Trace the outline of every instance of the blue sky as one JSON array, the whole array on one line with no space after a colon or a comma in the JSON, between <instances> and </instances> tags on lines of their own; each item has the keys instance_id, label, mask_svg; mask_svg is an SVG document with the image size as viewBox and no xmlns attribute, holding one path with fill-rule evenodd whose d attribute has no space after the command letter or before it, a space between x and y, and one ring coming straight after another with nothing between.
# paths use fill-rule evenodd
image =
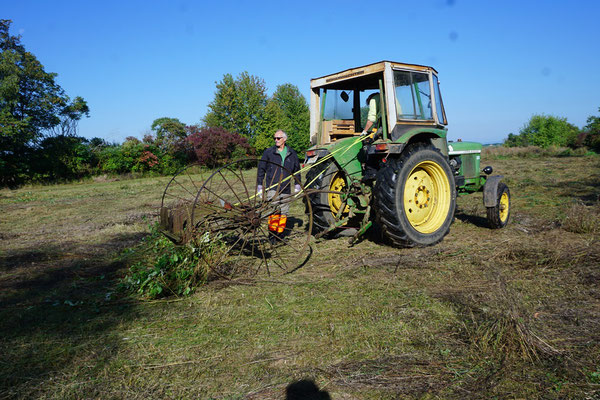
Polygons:
<instances>
[{"instance_id":1,"label":"blue sky","mask_svg":"<svg viewBox=\"0 0 600 400\"><path fill-rule=\"evenodd\" d=\"M0 0L0 18L13 19L11 34L22 34L22 42L42 63L48 72L58 72L58 82L72 98L79 94L87 100L91 110L90 117L80 122L80 135L120 142L127 136L143 137L156 117L175 117L187 124L199 123L214 95L216 81L220 81L225 73L238 74L245 71L264 79L270 95L280 83L293 83L308 99L310 79L352 67L384 60L430 65L438 69L449 126L449 139L475 140L485 143L500 142L511 132L517 133L533 114L557 115L582 128L588 116L600 114L600 80L595 68L600 64L600 28L596 19L600 13L600 0L547 1L405 0L366 2L343 1L263 2L239 1L84 1Z\"/></svg>"}]
</instances>

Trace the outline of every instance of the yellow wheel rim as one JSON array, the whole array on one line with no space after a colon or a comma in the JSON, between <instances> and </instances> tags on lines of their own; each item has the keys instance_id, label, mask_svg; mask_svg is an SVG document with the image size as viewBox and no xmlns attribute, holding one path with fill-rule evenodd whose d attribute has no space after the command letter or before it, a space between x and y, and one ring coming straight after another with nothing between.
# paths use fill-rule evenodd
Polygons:
<instances>
[{"instance_id":1,"label":"yellow wheel rim","mask_svg":"<svg viewBox=\"0 0 600 400\"><path fill-rule=\"evenodd\" d=\"M342 196L338 193L328 193L328 202L332 213L334 217L337 216L339 211L342 206ZM344 192L346 185L346 183L342 175L339 171L332 178L329 190L333 192ZM345 217L349 213L350 207L346 204L342 213L341 217Z\"/></svg>"},{"instance_id":2,"label":"yellow wheel rim","mask_svg":"<svg viewBox=\"0 0 600 400\"><path fill-rule=\"evenodd\" d=\"M414 229L423 234L429 234L434 232L442 226L448 215L451 202L451 189L449 180L443 168L438 164L432 161L423 161L415 166L409 174L404 189L404 209L408 220Z\"/></svg>"},{"instance_id":3,"label":"yellow wheel rim","mask_svg":"<svg viewBox=\"0 0 600 400\"><path fill-rule=\"evenodd\" d=\"M509 206L510 206L508 193L504 192L501 196L500 198L499 205L499 215L500 221L504 223L507 219L509 214Z\"/></svg>"}]
</instances>

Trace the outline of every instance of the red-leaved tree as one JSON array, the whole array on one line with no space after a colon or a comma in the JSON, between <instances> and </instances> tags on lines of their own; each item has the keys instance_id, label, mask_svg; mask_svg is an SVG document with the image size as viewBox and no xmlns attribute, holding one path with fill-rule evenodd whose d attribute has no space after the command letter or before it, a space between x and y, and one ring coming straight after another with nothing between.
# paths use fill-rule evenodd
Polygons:
<instances>
[{"instance_id":1,"label":"red-leaved tree","mask_svg":"<svg viewBox=\"0 0 600 400\"><path fill-rule=\"evenodd\" d=\"M238 134L229 132L220 127L200 128L196 126L187 126L188 136L187 141L192 147L195 155L199 163L208 167L213 168L221 166L230 161L252 155L252 150L246 138Z\"/></svg>"}]
</instances>

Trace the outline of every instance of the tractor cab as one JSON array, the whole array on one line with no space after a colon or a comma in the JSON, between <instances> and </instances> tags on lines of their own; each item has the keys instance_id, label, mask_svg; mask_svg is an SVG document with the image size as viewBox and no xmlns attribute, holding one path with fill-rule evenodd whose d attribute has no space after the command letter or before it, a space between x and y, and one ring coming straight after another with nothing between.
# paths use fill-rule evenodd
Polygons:
<instances>
[{"instance_id":1,"label":"tractor cab","mask_svg":"<svg viewBox=\"0 0 600 400\"><path fill-rule=\"evenodd\" d=\"M366 125L369 108L367 101L373 94L377 94L377 119L373 125L377 134L376 139L387 142L404 142L413 135L429 132L436 136L445 138L446 119L441 98L436 70L431 67L386 61L347 70L311 80L311 116L310 125L311 143L318 146L328 144L344 138L360 135Z\"/></svg>"}]
</instances>

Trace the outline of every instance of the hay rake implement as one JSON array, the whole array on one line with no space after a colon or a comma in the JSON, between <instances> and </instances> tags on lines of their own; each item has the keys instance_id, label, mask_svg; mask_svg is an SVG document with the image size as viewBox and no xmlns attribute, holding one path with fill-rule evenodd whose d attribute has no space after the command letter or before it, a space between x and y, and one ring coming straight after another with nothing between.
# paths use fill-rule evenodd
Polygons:
<instances>
[{"instance_id":1,"label":"hay rake implement","mask_svg":"<svg viewBox=\"0 0 600 400\"><path fill-rule=\"evenodd\" d=\"M229 279L241 276L251 276L260 273L271 275L288 273L298 268L308 259L311 249L309 245L313 221L310 201L298 178L294 176L269 183L261 193L256 192L256 171L260 160L250 158L232 162L211 173L202 173L197 165L188 166L174 175L164 190L160 211L160 230L176 244L194 246L200 253L202 262L218 277ZM281 214L281 208L289 207L286 226L282 226L271 217ZM294 193L294 185L300 185L302 191ZM285 193L285 186L291 186L291 193Z\"/></svg>"}]
</instances>

